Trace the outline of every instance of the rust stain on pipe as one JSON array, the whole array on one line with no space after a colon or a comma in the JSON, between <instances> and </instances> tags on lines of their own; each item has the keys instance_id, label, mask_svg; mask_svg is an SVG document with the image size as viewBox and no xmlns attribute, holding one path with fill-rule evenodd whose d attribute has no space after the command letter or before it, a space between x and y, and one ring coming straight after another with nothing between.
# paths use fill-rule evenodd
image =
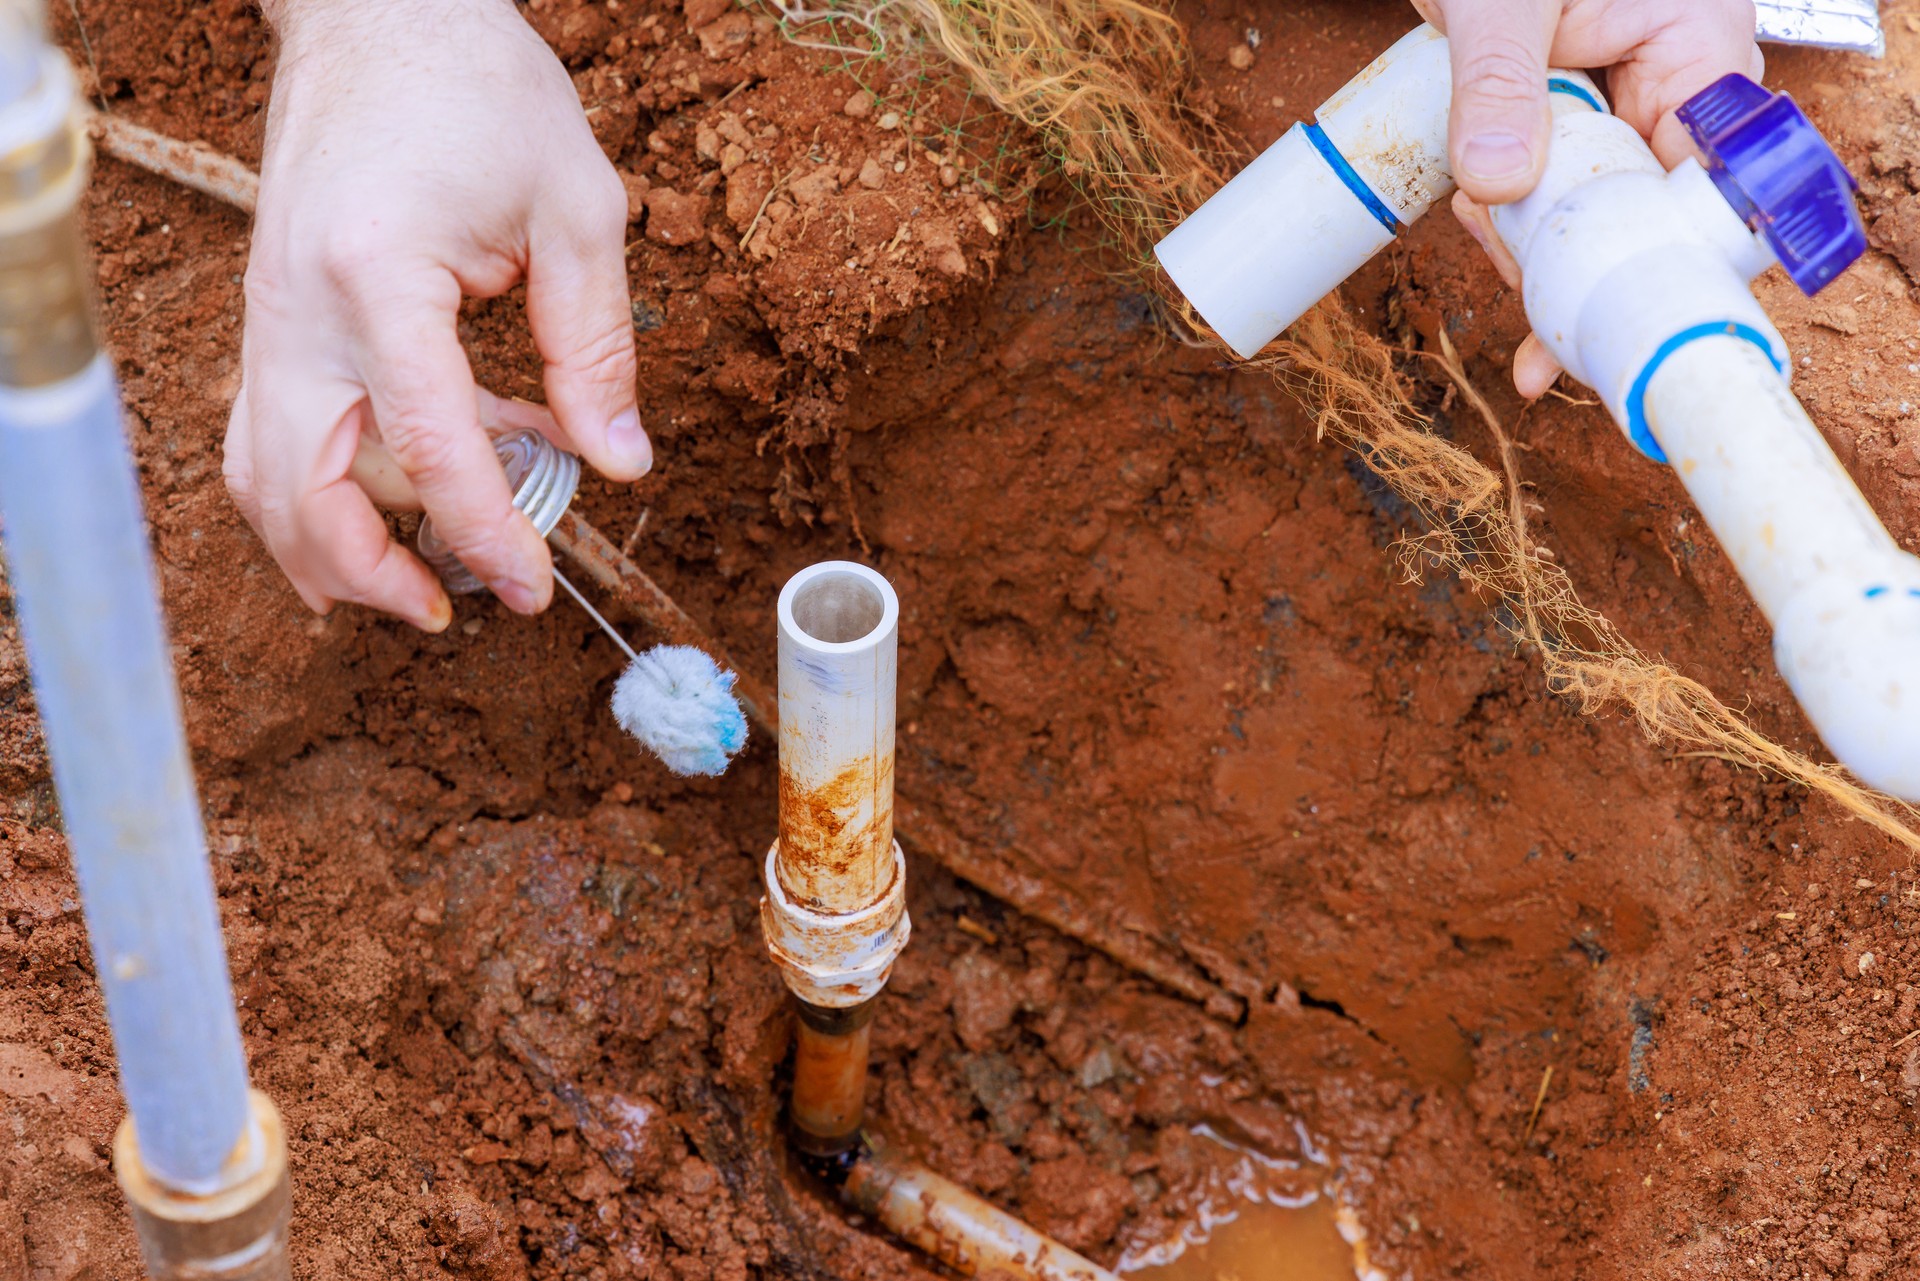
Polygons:
<instances>
[{"instance_id":1,"label":"rust stain on pipe","mask_svg":"<svg viewBox=\"0 0 1920 1281\"><path fill-rule=\"evenodd\" d=\"M1153 937L1110 922L1065 889L977 851L932 812L896 792L895 804L900 830L909 833L913 848L980 889L1107 955L1124 966L1197 1003L1222 1020L1237 1021L1245 1012L1247 995L1230 993L1187 959ZM757 726L774 737L778 734L777 702L767 688L735 664L659 585L577 513L568 512L548 540L643 621L672 642L699 646L740 677L734 691Z\"/></svg>"},{"instance_id":2,"label":"rust stain on pipe","mask_svg":"<svg viewBox=\"0 0 1920 1281\"><path fill-rule=\"evenodd\" d=\"M87 122L90 134L103 153L155 173L251 214L258 200L259 178L255 172L239 161L201 143L177 140L114 115L92 113Z\"/></svg>"},{"instance_id":3,"label":"rust stain on pipe","mask_svg":"<svg viewBox=\"0 0 1920 1281\"><path fill-rule=\"evenodd\" d=\"M779 780L779 850L776 866L784 891L807 907L831 911L863 906L880 898L890 887L893 871L893 800L891 782L893 761L890 755L877 762L871 755L853 762L826 783L809 789L790 771L782 767Z\"/></svg>"}]
</instances>

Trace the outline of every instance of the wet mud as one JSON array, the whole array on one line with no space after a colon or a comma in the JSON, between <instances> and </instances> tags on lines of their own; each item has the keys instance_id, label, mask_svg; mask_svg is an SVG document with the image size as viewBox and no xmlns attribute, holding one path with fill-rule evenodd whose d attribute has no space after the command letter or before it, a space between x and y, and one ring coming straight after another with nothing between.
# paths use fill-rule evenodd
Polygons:
<instances>
[{"instance_id":1,"label":"wet mud","mask_svg":"<svg viewBox=\"0 0 1920 1281\"><path fill-rule=\"evenodd\" d=\"M763 681L773 673L775 595L794 570L829 557L876 564L901 597L898 777L915 808L1061 908L1231 995L1207 1009L918 859L903 815L914 937L874 1015L867 1111L928 1165L1109 1267L1188 1233L1246 1152L1290 1178L1283 1199L1348 1214L1382 1275L1482 1277L1899 1276L1919 1267L1910 1133L1920 1093L1920 889L1907 856L1788 786L1646 743L1622 717L1590 718L1552 696L1464 584L1405 581L1391 545L1417 529L1387 491L1272 387L1180 342L1059 177L1020 169L1019 137L960 88L793 47L762 15L712 0L534 0L526 13L565 61L634 200L629 267L655 473L631 488L589 480L578 509ZM927 1261L855 1222L790 1168L780 1108L791 1083L792 1011L756 924L761 867L777 825L778 770L767 734L719 781L677 780L638 755L605 711L623 657L574 609L526 620L476 599L437 637L348 609L309 616L222 493L218 450L237 376L245 219L211 200L103 159L85 212L156 544L252 1070L288 1122L300 1277L926 1277ZM1521 310L1457 226L1430 217L1351 286L1445 433L1494 456L1421 351L1446 332L1515 435L1542 539L1596 606L1794 747L1817 747L1772 668L1765 625L1678 486L1578 396L1522 407L1505 388ZM59 1281L138 1276L136 1247L106 1160L121 1104L10 605L0 600L0 1249L0 1275ZM1800 362L1795 387L1903 546L1920 547L1919 9L1889 3L1887 61L1777 51L1770 61L1861 176L1877 250L1817 302L1761 286ZM271 66L267 36L241 0L81 0L54 23L107 109L255 162ZM1275 138L1414 20L1383 1L1185 7L1208 106L1256 146ZM540 373L516 294L465 309L461 335L489 387L537 399Z\"/></svg>"}]
</instances>

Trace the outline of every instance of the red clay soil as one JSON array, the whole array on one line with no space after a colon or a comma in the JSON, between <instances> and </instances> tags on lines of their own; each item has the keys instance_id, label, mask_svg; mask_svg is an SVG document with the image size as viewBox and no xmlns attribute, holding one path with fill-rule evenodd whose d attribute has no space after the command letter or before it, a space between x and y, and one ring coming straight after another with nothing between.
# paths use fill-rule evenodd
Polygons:
<instances>
[{"instance_id":1,"label":"red clay soil","mask_svg":"<svg viewBox=\"0 0 1920 1281\"><path fill-rule=\"evenodd\" d=\"M1920 881L1908 856L1790 786L1644 743L1629 721L1579 716L1459 584L1403 582L1392 549L1409 515L1272 387L1178 342L1061 187L1022 165L1023 140L952 87L847 70L722 0L533 0L528 14L564 57L636 202L630 273L656 474L631 489L590 482L582 507L762 676L773 671L773 598L786 575L827 556L870 559L901 593L900 784L988 853L1168 945L1255 1000L1242 1026L1225 1023L910 856L915 935L876 1022L872 1110L932 1163L1106 1262L1175 1230L1219 1159L1196 1125L1283 1160L1324 1145L1388 1275L1535 1278L1902 1276L1920 1271L1912 1133L1920 1094ZM775 762L764 740L719 782L676 781L624 741L604 707L620 656L564 602L534 621L473 600L440 638L350 609L305 613L221 491L219 443L236 381L244 218L164 182L103 161L86 208L159 556L252 1067L290 1126L299 1277L912 1277L927 1265L845 1217L787 1168L777 1131L791 1021L756 925L757 867L773 828ZM1356 282L1350 296L1383 335L1413 352L1445 327L1520 438L1545 540L1594 604L1789 743L1819 750L1770 665L1765 626L1671 475L1641 460L1597 409L1553 399L1523 413L1503 384L1522 314L1456 226L1436 216ZM0 1095L0 1278L134 1278L138 1256L105 1157L121 1103L11 612L0 600ZM1801 395L1905 547L1920 546L1920 6L1889 3L1887 61L1777 51L1773 64L1860 174L1880 248L1817 303L1763 287L1797 354ZM113 112L257 160L270 45L242 0L84 0L55 23ZM1397 3L1185 5L1207 96L1251 144L1268 142L1414 19ZM462 333L488 386L537 397L539 368L513 297L470 307ZM1442 431L1491 458L1479 424L1414 356L1405 367Z\"/></svg>"}]
</instances>

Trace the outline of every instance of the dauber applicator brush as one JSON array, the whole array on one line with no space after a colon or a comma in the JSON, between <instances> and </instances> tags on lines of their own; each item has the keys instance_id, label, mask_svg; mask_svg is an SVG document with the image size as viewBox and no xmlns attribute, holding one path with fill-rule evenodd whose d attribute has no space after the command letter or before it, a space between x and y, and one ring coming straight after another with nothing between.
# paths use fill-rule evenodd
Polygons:
<instances>
[{"instance_id":1,"label":"dauber applicator brush","mask_svg":"<svg viewBox=\"0 0 1920 1281\"><path fill-rule=\"evenodd\" d=\"M553 577L629 658L629 665L616 683L610 706L618 723L676 774L714 776L722 774L747 740L748 728L744 713L731 691L736 679L735 673L722 670L708 654L692 646L659 645L638 654L556 566Z\"/></svg>"},{"instance_id":2,"label":"dauber applicator brush","mask_svg":"<svg viewBox=\"0 0 1920 1281\"><path fill-rule=\"evenodd\" d=\"M614 690L611 706L618 723L676 774L714 776L722 773L747 740L747 720L732 690L737 678L697 647L665 644L637 653L556 566L553 577L630 659ZM580 462L534 431L522 429L503 435L493 442L513 490L513 504L527 515L543 538L550 534L571 502L580 475ZM453 594L479 592L483 586L436 535L430 518L422 520L417 539L418 550Z\"/></svg>"}]
</instances>

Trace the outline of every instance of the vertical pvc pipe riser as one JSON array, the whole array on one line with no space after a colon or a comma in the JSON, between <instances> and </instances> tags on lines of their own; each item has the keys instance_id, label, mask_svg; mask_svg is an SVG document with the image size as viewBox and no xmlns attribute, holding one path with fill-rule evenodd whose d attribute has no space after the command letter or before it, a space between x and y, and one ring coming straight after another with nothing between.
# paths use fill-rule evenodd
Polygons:
<instances>
[{"instance_id":1,"label":"vertical pvc pipe riser","mask_svg":"<svg viewBox=\"0 0 1920 1281\"><path fill-rule=\"evenodd\" d=\"M862 564L834 561L804 568L784 586L778 602L779 836L768 856L762 922L770 952L799 1000L824 1009L850 1009L878 995L911 929L905 906L905 861L892 835L898 599L884 577Z\"/></svg>"},{"instance_id":2,"label":"vertical pvc pipe riser","mask_svg":"<svg viewBox=\"0 0 1920 1281\"><path fill-rule=\"evenodd\" d=\"M805 906L839 914L858 912L883 897L894 876L892 833L898 606L885 580L862 565L828 561L797 574L783 592L779 608L778 666L780 711L779 753L780 789L778 874L787 893ZM809 592L826 590L838 581L873 606L869 632L843 641L820 639L794 617Z\"/></svg>"},{"instance_id":3,"label":"vertical pvc pipe riser","mask_svg":"<svg viewBox=\"0 0 1920 1281\"><path fill-rule=\"evenodd\" d=\"M123 431L118 391L103 356L72 379L32 391L0 387L0 526L13 593L119 1062L122 1084L147 1169L156 1179L188 1191L214 1188L249 1118L247 1074L168 643L159 609L133 463Z\"/></svg>"}]
</instances>

